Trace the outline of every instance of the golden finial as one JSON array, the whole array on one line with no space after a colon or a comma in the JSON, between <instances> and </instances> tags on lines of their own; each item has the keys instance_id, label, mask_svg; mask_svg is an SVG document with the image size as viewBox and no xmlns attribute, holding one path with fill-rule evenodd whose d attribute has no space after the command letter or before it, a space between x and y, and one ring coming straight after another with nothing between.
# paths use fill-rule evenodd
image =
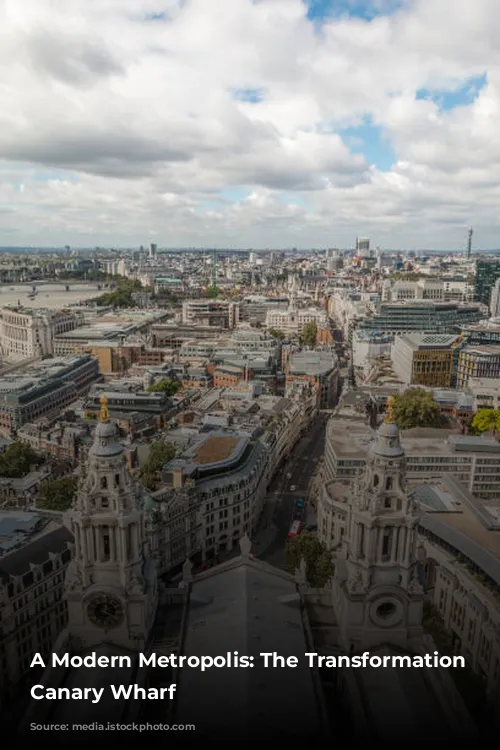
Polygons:
<instances>
[{"instance_id":1,"label":"golden finial","mask_svg":"<svg viewBox=\"0 0 500 750\"><path fill-rule=\"evenodd\" d=\"M395 400L394 396L389 396L387 399L387 403L385 421L386 423L393 424L395 423L394 410Z\"/></svg>"},{"instance_id":2,"label":"golden finial","mask_svg":"<svg viewBox=\"0 0 500 750\"><path fill-rule=\"evenodd\" d=\"M101 409L100 408L99 418L101 422L107 422L109 419L109 413L107 405L108 403L108 398L103 394L100 399Z\"/></svg>"}]
</instances>

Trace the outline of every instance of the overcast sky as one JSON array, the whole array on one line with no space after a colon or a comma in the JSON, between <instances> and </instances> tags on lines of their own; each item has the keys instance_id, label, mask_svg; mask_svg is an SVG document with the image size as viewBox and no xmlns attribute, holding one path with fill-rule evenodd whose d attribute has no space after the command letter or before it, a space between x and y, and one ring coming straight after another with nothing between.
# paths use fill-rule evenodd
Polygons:
<instances>
[{"instance_id":1,"label":"overcast sky","mask_svg":"<svg viewBox=\"0 0 500 750\"><path fill-rule=\"evenodd\" d=\"M499 0L372 0L21 0L0 0L0 245L134 246L156 240L159 246L276 247L351 247L357 235L370 236L374 245L389 248L464 249L469 224L475 228L475 248L500 248L500 25L496 20Z\"/></svg>"}]
</instances>

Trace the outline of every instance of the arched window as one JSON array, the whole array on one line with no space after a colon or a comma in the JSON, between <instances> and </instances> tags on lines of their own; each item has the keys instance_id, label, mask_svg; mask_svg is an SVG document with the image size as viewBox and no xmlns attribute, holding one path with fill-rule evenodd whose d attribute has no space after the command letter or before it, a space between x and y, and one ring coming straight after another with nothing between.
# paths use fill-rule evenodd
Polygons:
<instances>
[{"instance_id":1,"label":"arched window","mask_svg":"<svg viewBox=\"0 0 500 750\"><path fill-rule=\"evenodd\" d=\"M107 477L103 476L105 477L101 477L100 483L101 489L107 489Z\"/></svg>"},{"instance_id":2,"label":"arched window","mask_svg":"<svg viewBox=\"0 0 500 750\"><path fill-rule=\"evenodd\" d=\"M387 477L386 482L386 490L391 490L393 486L393 481L392 477Z\"/></svg>"},{"instance_id":3,"label":"arched window","mask_svg":"<svg viewBox=\"0 0 500 750\"><path fill-rule=\"evenodd\" d=\"M379 478L377 474L375 474L374 477L373 482L373 486L376 487L379 485Z\"/></svg>"}]
</instances>

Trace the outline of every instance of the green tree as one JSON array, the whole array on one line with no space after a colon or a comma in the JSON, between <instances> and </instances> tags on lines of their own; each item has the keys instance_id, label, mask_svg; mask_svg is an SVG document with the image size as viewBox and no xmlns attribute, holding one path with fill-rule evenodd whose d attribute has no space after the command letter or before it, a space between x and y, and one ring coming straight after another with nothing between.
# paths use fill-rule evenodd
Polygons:
<instances>
[{"instance_id":1,"label":"green tree","mask_svg":"<svg viewBox=\"0 0 500 750\"><path fill-rule=\"evenodd\" d=\"M148 389L148 392L156 393L160 392L165 393L169 396L171 396L178 392L181 386L179 382L174 380L168 379L163 379L151 385Z\"/></svg>"},{"instance_id":2,"label":"green tree","mask_svg":"<svg viewBox=\"0 0 500 750\"><path fill-rule=\"evenodd\" d=\"M140 469L140 477L143 484L148 490L153 491L157 488L159 481L159 475L164 466L175 457L176 451L173 445L164 441L154 441L151 446L148 457Z\"/></svg>"},{"instance_id":3,"label":"green tree","mask_svg":"<svg viewBox=\"0 0 500 750\"><path fill-rule=\"evenodd\" d=\"M40 462L40 459L30 445L22 441L16 441L8 447L6 451L0 455L0 476L19 478L25 476L29 472L32 465Z\"/></svg>"},{"instance_id":4,"label":"green tree","mask_svg":"<svg viewBox=\"0 0 500 750\"><path fill-rule=\"evenodd\" d=\"M334 570L331 552L321 543L316 534L309 532L305 532L288 540L286 547L286 564L288 571L294 573L300 566L302 558L306 565L306 578L310 585L315 588L321 588L327 585L333 576Z\"/></svg>"},{"instance_id":5,"label":"green tree","mask_svg":"<svg viewBox=\"0 0 500 750\"><path fill-rule=\"evenodd\" d=\"M471 424L473 431L479 434L492 430L495 435L500 428L500 409L488 409L484 408L478 410L474 416Z\"/></svg>"},{"instance_id":6,"label":"green tree","mask_svg":"<svg viewBox=\"0 0 500 750\"><path fill-rule=\"evenodd\" d=\"M432 393L422 388L408 388L403 394L395 398L394 413L395 419L397 424L400 429L409 429L415 427L438 427L441 423L441 416L440 407L434 399Z\"/></svg>"},{"instance_id":7,"label":"green tree","mask_svg":"<svg viewBox=\"0 0 500 750\"><path fill-rule=\"evenodd\" d=\"M301 341L303 345L314 347L315 346L317 337L317 324L313 321L306 323L303 327L301 337Z\"/></svg>"},{"instance_id":8,"label":"green tree","mask_svg":"<svg viewBox=\"0 0 500 750\"><path fill-rule=\"evenodd\" d=\"M41 509L63 511L68 509L72 504L78 485L78 479L73 476L66 476L55 480L43 483L40 487L39 494L39 498L37 501L37 507Z\"/></svg>"},{"instance_id":9,"label":"green tree","mask_svg":"<svg viewBox=\"0 0 500 750\"><path fill-rule=\"evenodd\" d=\"M268 332L272 337L277 339L280 340L284 340L286 337L285 333L282 331L274 328L270 328L269 327Z\"/></svg>"},{"instance_id":10,"label":"green tree","mask_svg":"<svg viewBox=\"0 0 500 750\"><path fill-rule=\"evenodd\" d=\"M136 306L132 294L138 291L144 290L140 281L136 280L132 280L124 277L119 277L116 288L98 297L95 301L98 306L129 307Z\"/></svg>"}]
</instances>

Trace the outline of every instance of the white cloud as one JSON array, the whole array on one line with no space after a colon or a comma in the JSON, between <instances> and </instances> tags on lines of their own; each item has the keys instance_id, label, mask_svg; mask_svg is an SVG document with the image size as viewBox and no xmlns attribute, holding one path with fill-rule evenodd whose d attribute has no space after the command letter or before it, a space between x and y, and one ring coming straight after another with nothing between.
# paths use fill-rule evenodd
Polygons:
<instances>
[{"instance_id":1,"label":"white cloud","mask_svg":"<svg viewBox=\"0 0 500 750\"><path fill-rule=\"evenodd\" d=\"M498 247L498 203L500 178L500 142L496 134L500 105L500 29L494 22L497 0L465 0L450 7L450 0L416 0L389 16L377 16L370 22L343 16L326 22L319 30L306 18L306 6L299 0L77 0L0 0L0 244L139 244L147 240L152 226L161 245L319 246L351 244L357 233L369 234L384 246L462 247L465 226L472 222L481 246ZM356 136L343 139L334 131L360 123L367 115L384 132L395 151L395 162L390 173L373 168L373 150L363 159ZM486 85L467 104L446 112L431 100L417 99L417 90L458 90L473 78L487 73ZM216 197L235 186L247 186L250 196L232 205ZM262 102L237 101L231 92L249 89L263 92ZM375 10L393 9L394 3L376 3ZM294 203L281 196L298 196Z\"/></svg>"}]
</instances>

